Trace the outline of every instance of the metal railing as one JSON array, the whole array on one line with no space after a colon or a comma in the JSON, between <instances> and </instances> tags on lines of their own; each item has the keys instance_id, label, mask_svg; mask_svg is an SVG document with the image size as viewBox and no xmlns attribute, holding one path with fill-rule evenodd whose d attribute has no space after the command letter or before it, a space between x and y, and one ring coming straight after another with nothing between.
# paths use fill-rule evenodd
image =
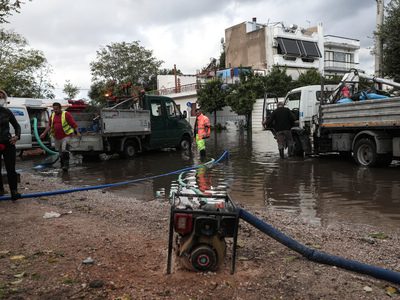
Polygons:
<instances>
[{"instance_id":1,"label":"metal railing","mask_svg":"<svg viewBox=\"0 0 400 300\"><path fill-rule=\"evenodd\" d=\"M181 85L180 86L169 88L158 90L158 95L164 95L162 96L169 95L178 93L182 93L194 91L198 90L200 87L200 85L196 83L191 84Z\"/></svg>"}]
</instances>

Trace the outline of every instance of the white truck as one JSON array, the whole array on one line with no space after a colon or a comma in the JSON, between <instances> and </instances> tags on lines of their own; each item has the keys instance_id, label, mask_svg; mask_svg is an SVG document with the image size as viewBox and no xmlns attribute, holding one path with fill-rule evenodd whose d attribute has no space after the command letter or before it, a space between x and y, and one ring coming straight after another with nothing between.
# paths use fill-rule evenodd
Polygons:
<instances>
[{"instance_id":1,"label":"white truck","mask_svg":"<svg viewBox=\"0 0 400 300\"><path fill-rule=\"evenodd\" d=\"M338 153L348 156L352 155L355 162L361 166L370 167L381 167L390 165L393 158L400 159L400 97L386 97L378 94L384 94L379 90L375 93L369 93L368 89L377 91L373 88L361 89L358 78L371 79L376 83L386 84L399 88L400 84L352 71L344 76L342 82L338 85L305 86L291 90L285 97L285 106L291 109L297 119L292 131L295 143L294 150L294 155L317 155L327 153ZM273 108L270 103L265 102L264 107L266 118ZM352 97L346 89L354 93ZM369 99L372 95L375 99Z\"/></svg>"},{"instance_id":2,"label":"white truck","mask_svg":"<svg viewBox=\"0 0 400 300\"><path fill-rule=\"evenodd\" d=\"M41 144L42 144L49 149L54 149L54 139L48 137L41 141L37 139L35 131L39 134L47 127L51 113L51 109L42 106L42 101L38 99L12 98L8 98L7 108L12 111L21 127L21 135L20 140L17 141L16 145L17 155L22 155L23 151L43 148ZM14 134L14 130L12 126L10 128L11 133Z\"/></svg>"}]
</instances>

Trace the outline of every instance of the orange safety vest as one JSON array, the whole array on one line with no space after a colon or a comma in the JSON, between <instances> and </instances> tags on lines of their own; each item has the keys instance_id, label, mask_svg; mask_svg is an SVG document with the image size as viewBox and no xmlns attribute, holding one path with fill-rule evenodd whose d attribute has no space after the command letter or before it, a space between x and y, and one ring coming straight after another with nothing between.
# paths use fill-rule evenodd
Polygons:
<instances>
[{"instance_id":1,"label":"orange safety vest","mask_svg":"<svg viewBox=\"0 0 400 300\"><path fill-rule=\"evenodd\" d=\"M202 115L198 116L196 121L197 123L197 132L199 139L199 140L206 139L210 137L210 123L209 118L201 114Z\"/></svg>"}]
</instances>

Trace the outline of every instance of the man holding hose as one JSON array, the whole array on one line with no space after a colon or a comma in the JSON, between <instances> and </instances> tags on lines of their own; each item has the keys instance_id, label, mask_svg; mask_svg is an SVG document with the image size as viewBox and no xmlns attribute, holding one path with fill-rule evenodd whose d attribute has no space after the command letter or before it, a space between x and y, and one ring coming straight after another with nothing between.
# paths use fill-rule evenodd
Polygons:
<instances>
[{"instance_id":1,"label":"man holding hose","mask_svg":"<svg viewBox=\"0 0 400 300\"><path fill-rule=\"evenodd\" d=\"M50 118L49 123L44 132L40 135L40 139L44 138L50 130L50 137L55 136L55 147L59 153L61 164L63 171L68 171L69 165L70 153L69 155L70 143L72 137L72 133L75 131L79 140L82 137L79 131L78 126L69 112L62 111L60 103L56 102L52 104L54 112Z\"/></svg>"}]
</instances>

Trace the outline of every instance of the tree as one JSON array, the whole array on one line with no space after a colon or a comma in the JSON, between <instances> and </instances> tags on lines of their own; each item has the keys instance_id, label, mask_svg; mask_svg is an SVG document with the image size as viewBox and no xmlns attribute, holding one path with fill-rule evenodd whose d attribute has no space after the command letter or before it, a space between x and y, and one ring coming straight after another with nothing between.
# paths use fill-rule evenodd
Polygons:
<instances>
[{"instance_id":1,"label":"tree","mask_svg":"<svg viewBox=\"0 0 400 300\"><path fill-rule=\"evenodd\" d=\"M96 82L91 85L89 90L88 92L88 96L91 100L88 106L88 108L93 108L93 110L99 109L102 107L106 106L107 102L105 97L104 95L108 92L109 92L107 84L105 84L102 82ZM86 111L88 110L87 108Z\"/></svg>"},{"instance_id":2,"label":"tree","mask_svg":"<svg viewBox=\"0 0 400 300\"><path fill-rule=\"evenodd\" d=\"M226 104L225 98L226 96L225 89L222 89L223 83L220 77L217 77L212 80L207 82L203 85L201 87L197 92L198 97L196 102L200 107L203 112L214 113L214 124L216 124L216 112L222 109Z\"/></svg>"},{"instance_id":3,"label":"tree","mask_svg":"<svg viewBox=\"0 0 400 300\"><path fill-rule=\"evenodd\" d=\"M219 70L220 69L224 69L226 68L225 63L226 65L226 55L225 51L223 51L220 56Z\"/></svg>"},{"instance_id":4,"label":"tree","mask_svg":"<svg viewBox=\"0 0 400 300\"><path fill-rule=\"evenodd\" d=\"M165 69L160 69L158 73L158 75L173 75L175 74L175 70L173 69L169 69L163 68ZM180 71L182 70L177 69L176 72L177 75L182 75L184 74Z\"/></svg>"},{"instance_id":5,"label":"tree","mask_svg":"<svg viewBox=\"0 0 400 300\"><path fill-rule=\"evenodd\" d=\"M125 42L117 43L112 43L101 48L97 52L97 61L91 62L90 65L91 73L93 82L97 84L100 83L105 87L112 81L114 81L117 87L131 81L133 87L134 86L146 87L152 86L151 81L157 74L160 66L163 62L156 59L153 55L153 51L147 50L142 46L139 45L139 41L134 41L130 43Z\"/></svg>"},{"instance_id":6,"label":"tree","mask_svg":"<svg viewBox=\"0 0 400 300\"><path fill-rule=\"evenodd\" d=\"M24 4L24 2L17 0L12 1L10 0L1 0L0 3L0 24L3 23L10 23L5 19L10 16L11 16L13 11L18 13L20 12L21 4ZM33 0L28 0L31 1Z\"/></svg>"},{"instance_id":7,"label":"tree","mask_svg":"<svg viewBox=\"0 0 400 300\"><path fill-rule=\"evenodd\" d=\"M29 45L27 40L13 30L6 30L0 27L0 89L5 89L9 96L16 97L49 98L55 98L53 91L54 87L49 78L52 71L51 67L48 63L42 51L31 49L26 49Z\"/></svg>"},{"instance_id":8,"label":"tree","mask_svg":"<svg viewBox=\"0 0 400 300\"><path fill-rule=\"evenodd\" d=\"M287 92L293 88L293 81L291 76L286 73L287 68L286 66L282 68L276 65L274 65L271 70L266 77L266 88L267 92L273 93L277 94L278 97L284 97L287 93Z\"/></svg>"},{"instance_id":9,"label":"tree","mask_svg":"<svg viewBox=\"0 0 400 300\"><path fill-rule=\"evenodd\" d=\"M391 0L389 4L385 7L386 16L383 24L374 33L375 37L377 37L381 39L383 46L383 52L382 67L383 75L389 77L395 81L400 83L400 42L399 38L400 34L400 0Z\"/></svg>"},{"instance_id":10,"label":"tree","mask_svg":"<svg viewBox=\"0 0 400 300\"><path fill-rule=\"evenodd\" d=\"M73 99L80 93L80 87L76 86L74 86L71 82L70 84L70 80L66 80L66 82L64 85L63 93L67 95L64 99L66 100Z\"/></svg>"},{"instance_id":11,"label":"tree","mask_svg":"<svg viewBox=\"0 0 400 300\"><path fill-rule=\"evenodd\" d=\"M228 90L229 94L226 99L228 104L232 109L235 113L246 116L246 125L248 129L250 126L251 115L253 108L256 99L263 98L266 90L265 87L265 77L257 73L256 74L250 69L248 70L241 70L239 74L239 78L240 80L239 84L230 84Z\"/></svg>"},{"instance_id":12,"label":"tree","mask_svg":"<svg viewBox=\"0 0 400 300\"><path fill-rule=\"evenodd\" d=\"M321 76L322 74L315 68L308 68L307 71L300 74L297 81L294 82L295 87L299 87L313 85L320 85L321 83Z\"/></svg>"}]
</instances>

